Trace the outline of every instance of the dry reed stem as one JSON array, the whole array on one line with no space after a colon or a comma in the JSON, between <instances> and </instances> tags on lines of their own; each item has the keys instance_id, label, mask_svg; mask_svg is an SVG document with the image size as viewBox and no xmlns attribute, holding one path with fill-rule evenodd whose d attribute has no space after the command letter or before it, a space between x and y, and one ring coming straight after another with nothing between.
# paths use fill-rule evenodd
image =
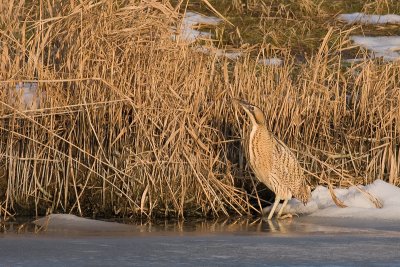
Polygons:
<instances>
[{"instance_id":1,"label":"dry reed stem","mask_svg":"<svg viewBox=\"0 0 400 267\"><path fill-rule=\"evenodd\" d=\"M318 183L339 186L371 183L376 177L399 185L399 123L400 117L399 64L370 61L343 68L340 54L350 47L347 37L352 31L329 30L316 55L310 55L302 65L296 62L295 56L285 52L284 66L266 66L257 64L253 54L259 58L276 56L276 50L266 43L250 47L238 61L200 53L185 45L175 43L170 36L179 16L168 3L149 1L73 1L59 6L43 2L39 8L24 1L12 1L11 6L0 5L6 11L0 15L4 25L0 32L0 162L3 172L0 176L1 207L3 216L28 210L38 215L53 211L90 215L119 216L213 216L235 214L245 215L260 209L263 203L245 161L240 138L249 127L242 128L245 118L231 103L231 98L243 98L262 107L269 119L268 127L296 152L313 185ZM12 96L17 82L37 82L41 102L38 109L24 110ZM302 8L307 12L317 7L306 1ZM260 207L251 205L250 199L255 199Z\"/></svg>"},{"instance_id":2,"label":"dry reed stem","mask_svg":"<svg viewBox=\"0 0 400 267\"><path fill-rule=\"evenodd\" d=\"M216 14L222 19L226 22L232 26L236 26L233 24L227 19L211 5L209 1L205 0L202 0L202 2L203 2Z\"/></svg>"},{"instance_id":3,"label":"dry reed stem","mask_svg":"<svg viewBox=\"0 0 400 267\"><path fill-rule=\"evenodd\" d=\"M346 205L345 205L343 201L342 201L338 198L337 198L336 194L335 194L331 183L328 184L329 191L333 201L334 201L335 205L341 208L345 208L348 206Z\"/></svg>"},{"instance_id":4,"label":"dry reed stem","mask_svg":"<svg viewBox=\"0 0 400 267\"><path fill-rule=\"evenodd\" d=\"M363 197L364 196L370 201L374 204L375 208L382 208L383 206L383 205L382 201L371 193L366 191L366 190L362 188L358 185L351 184L358 190L358 191L362 193ZM350 181L349 183L351 183Z\"/></svg>"}]
</instances>

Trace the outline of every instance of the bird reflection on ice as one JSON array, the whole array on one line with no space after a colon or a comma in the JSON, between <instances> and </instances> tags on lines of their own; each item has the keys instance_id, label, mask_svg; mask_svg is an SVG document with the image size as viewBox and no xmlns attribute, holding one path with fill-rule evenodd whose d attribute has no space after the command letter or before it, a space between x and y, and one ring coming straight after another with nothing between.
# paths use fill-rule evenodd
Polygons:
<instances>
[{"instance_id":1,"label":"bird reflection on ice","mask_svg":"<svg viewBox=\"0 0 400 267\"><path fill-rule=\"evenodd\" d=\"M378 223L374 220L362 220L351 218L323 218L303 216L304 217L295 217L283 220L268 220L264 217L252 217L220 218L212 220L208 219L164 220L148 220L142 221L122 220L105 221L82 218L74 215L64 214L54 214L35 220L30 220L10 222L1 222L0 225L1 232L6 233L22 234L26 233L49 234L74 235L82 236L89 235L101 236L102 235L146 236L163 235L206 235L223 234L246 235L271 235L290 236L316 234L334 234L338 233L355 234L371 234L386 235L388 232L391 235L400 235L400 230L395 221L382 221ZM384 225L388 225L386 230Z\"/></svg>"}]
</instances>

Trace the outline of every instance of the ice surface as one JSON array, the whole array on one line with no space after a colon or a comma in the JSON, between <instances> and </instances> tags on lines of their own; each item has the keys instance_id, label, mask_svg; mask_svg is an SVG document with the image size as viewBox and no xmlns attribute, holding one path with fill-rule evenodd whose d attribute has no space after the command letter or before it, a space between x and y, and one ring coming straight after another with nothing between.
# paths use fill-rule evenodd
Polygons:
<instances>
[{"instance_id":1,"label":"ice surface","mask_svg":"<svg viewBox=\"0 0 400 267\"><path fill-rule=\"evenodd\" d=\"M179 41L184 42L190 43L194 41L199 38L210 38L211 34L207 32L204 32L193 29L194 26L199 24L212 25L216 25L222 21L216 17L212 17L206 16L198 13L187 11L184 16L177 36L173 36L174 39L179 39Z\"/></svg>"},{"instance_id":2,"label":"ice surface","mask_svg":"<svg viewBox=\"0 0 400 267\"><path fill-rule=\"evenodd\" d=\"M370 193L381 201L384 207L380 208L376 208L369 198L354 186L347 189L334 189L336 196L348 207L342 208L336 206L333 201L328 188L319 185L312 193L311 201L305 206L300 202L293 198L288 204L286 211L291 213L302 214L309 214L310 216L331 217L344 217L364 219L375 219L400 220L400 188L380 180L376 180L372 184L365 186L359 186Z\"/></svg>"},{"instance_id":3,"label":"ice surface","mask_svg":"<svg viewBox=\"0 0 400 267\"><path fill-rule=\"evenodd\" d=\"M351 39L356 45L362 46L373 52L375 57L383 57L383 59L390 61L398 60L400 56L400 36L384 36L378 37L356 36L352 36Z\"/></svg>"},{"instance_id":4,"label":"ice surface","mask_svg":"<svg viewBox=\"0 0 400 267\"><path fill-rule=\"evenodd\" d=\"M385 266L400 266L400 231L398 221L380 221L343 218L326 218L304 216L290 220L269 220L241 221L233 218L225 222L196 223L194 227L177 233L174 229L181 229L190 219L185 220L184 224L177 223L168 230L152 233L126 233L122 235L101 233L88 235L81 233L23 234L2 234L0 240L0 266L228 266ZM162 223L158 227L165 228ZM72 223L77 219L72 217Z\"/></svg>"},{"instance_id":5,"label":"ice surface","mask_svg":"<svg viewBox=\"0 0 400 267\"><path fill-rule=\"evenodd\" d=\"M184 221L162 222L155 224L141 222L132 230L108 233L106 229L109 224L111 229L120 228L119 224L84 219L71 215L54 214L45 219L41 219L41 224L48 220L48 225L66 231L25 233L19 230L25 227L15 227L19 234L14 234L7 230L1 234L0 243L0 266L179 266L324 266L328 264L332 266L400 266L400 225L398 221L349 218L334 218L307 216L285 220L268 220L257 217L223 218L210 221L198 221L188 218ZM399 189L381 181L376 182L365 188L382 195L386 205L398 205ZM322 202L330 202L325 189L321 187L312 196L326 199ZM76 227L84 224L83 231L76 232ZM368 203L361 201L359 206L369 207ZM338 190L345 197L347 190ZM104 229L93 234L93 229ZM141 231L146 224L148 230ZM2 225L2 230L8 229Z\"/></svg>"},{"instance_id":6,"label":"ice surface","mask_svg":"<svg viewBox=\"0 0 400 267\"><path fill-rule=\"evenodd\" d=\"M387 23L396 24L400 24L400 16L398 15L393 14L381 15L372 15L361 13L353 13L349 14L341 14L336 18L342 21L346 22L350 24L356 23L367 24L389 24Z\"/></svg>"}]
</instances>

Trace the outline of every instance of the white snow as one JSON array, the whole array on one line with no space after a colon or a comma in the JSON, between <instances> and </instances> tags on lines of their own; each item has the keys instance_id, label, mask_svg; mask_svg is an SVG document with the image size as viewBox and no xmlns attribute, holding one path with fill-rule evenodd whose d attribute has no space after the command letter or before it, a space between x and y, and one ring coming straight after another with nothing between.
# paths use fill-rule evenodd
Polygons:
<instances>
[{"instance_id":1,"label":"white snow","mask_svg":"<svg viewBox=\"0 0 400 267\"><path fill-rule=\"evenodd\" d=\"M11 95L11 101L15 104L20 108L25 109L35 109L39 108L40 104L40 98L44 96L39 96L38 93L38 83L32 82L20 82L16 84L14 92Z\"/></svg>"},{"instance_id":2,"label":"white snow","mask_svg":"<svg viewBox=\"0 0 400 267\"><path fill-rule=\"evenodd\" d=\"M342 208L335 205L329 192L328 188L319 185L312 193L311 201L305 206L294 198L289 202L285 211L290 213L303 214L307 214L311 216L326 217L343 217L363 219L375 219L400 220L400 188L380 180L376 180L372 184L365 186L359 186L380 200L383 205L383 208L376 208L369 198L354 186L347 189L334 189L336 196L348 207Z\"/></svg>"},{"instance_id":3,"label":"white snow","mask_svg":"<svg viewBox=\"0 0 400 267\"><path fill-rule=\"evenodd\" d=\"M232 60L235 60L239 58L243 53L240 51L229 51L222 49L213 48L211 47L200 46L195 48L194 47L194 51L210 55L215 55L218 57L223 56L228 58Z\"/></svg>"},{"instance_id":4,"label":"white snow","mask_svg":"<svg viewBox=\"0 0 400 267\"><path fill-rule=\"evenodd\" d=\"M193 47L194 51L210 55L215 55L218 57L223 56L228 58L232 60L236 60L243 55L242 51L238 49L234 50L219 49L211 47L199 46L194 48ZM283 60L279 58L275 57L270 57L272 58L267 58L259 59L257 62L264 65L271 66L279 66L283 65Z\"/></svg>"},{"instance_id":5,"label":"white snow","mask_svg":"<svg viewBox=\"0 0 400 267\"><path fill-rule=\"evenodd\" d=\"M400 55L400 36L379 36L375 37L367 36L352 36L351 39L356 45L362 46L371 51L373 57L381 57L387 61L393 61L399 59ZM400 16L395 14L381 15L372 15L361 13L354 13L350 14L341 14L336 18L347 23L376 24L400 24Z\"/></svg>"},{"instance_id":6,"label":"white snow","mask_svg":"<svg viewBox=\"0 0 400 267\"><path fill-rule=\"evenodd\" d=\"M364 62L367 60L363 58L354 58L352 59L347 59L341 60L343 61L341 62L354 64Z\"/></svg>"},{"instance_id":7,"label":"white snow","mask_svg":"<svg viewBox=\"0 0 400 267\"><path fill-rule=\"evenodd\" d=\"M361 13L353 13L349 14L341 14L336 18L339 20L346 22L350 24L358 23L365 24L389 24L387 23L396 24L400 24L400 16L398 15L393 14L381 15L373 15Z\"/></svg>"},{"instance_id":8,"label":"white snow","mask_svg":"<svg viewBox=\"0 0 400 267\"><path fill-rule=\"evenodd\" d=\"M351 39L356 45L362 46L366 48L372 52L374 57L383 57L384 60L391 61L398 60L400 56L400 36L382 36L378 37L356 36L352 36Z\"/></svg>"},{"instance_id":9,"label":"white snow","mask_svg":"<svg viewBox=\"0 0 400 267\"><path fill-rule=\"evenodd\" d=\"M283 64L283 60L279 58L273 57L274 58L269 58L259 59L258 62L260 64L271 66L281 66Z\"/></svg>"},{"instance_id":10,"label":"white snow","mask_svg":"<svg viewBox=\"0 0 400 267\"><path fill-rule=\"evenodd\" d=\"M211 38L211 34L207 32L199 31L194 29L195 26L200 24L207 25L215 25L220 24L221 20L215 17L210 16L206 16L198 13L187 11L183 18L179 29L177 35L173 36L174 39L178 39L180 42L193 43L196 39L201 38Z\"/></svg>"}]
</instances>

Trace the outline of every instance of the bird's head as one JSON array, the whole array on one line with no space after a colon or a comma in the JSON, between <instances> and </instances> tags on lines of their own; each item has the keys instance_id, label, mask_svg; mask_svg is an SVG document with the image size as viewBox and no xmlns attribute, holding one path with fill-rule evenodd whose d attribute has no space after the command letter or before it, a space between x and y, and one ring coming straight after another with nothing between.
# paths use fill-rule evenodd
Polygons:
<instances>
[{"instance_id":1,"label":"bird's head","mask_svg":"<svg viewBox=\"0 0 400 267\"><path fill-rule=\"evenodd\" d=\"M234 102L240 105L248 115L253 125L265 125L266 121L265 116L261 109L254 105L250 104L249 103L239 99L234 99Z\"/></svg>"}]
</instances>

